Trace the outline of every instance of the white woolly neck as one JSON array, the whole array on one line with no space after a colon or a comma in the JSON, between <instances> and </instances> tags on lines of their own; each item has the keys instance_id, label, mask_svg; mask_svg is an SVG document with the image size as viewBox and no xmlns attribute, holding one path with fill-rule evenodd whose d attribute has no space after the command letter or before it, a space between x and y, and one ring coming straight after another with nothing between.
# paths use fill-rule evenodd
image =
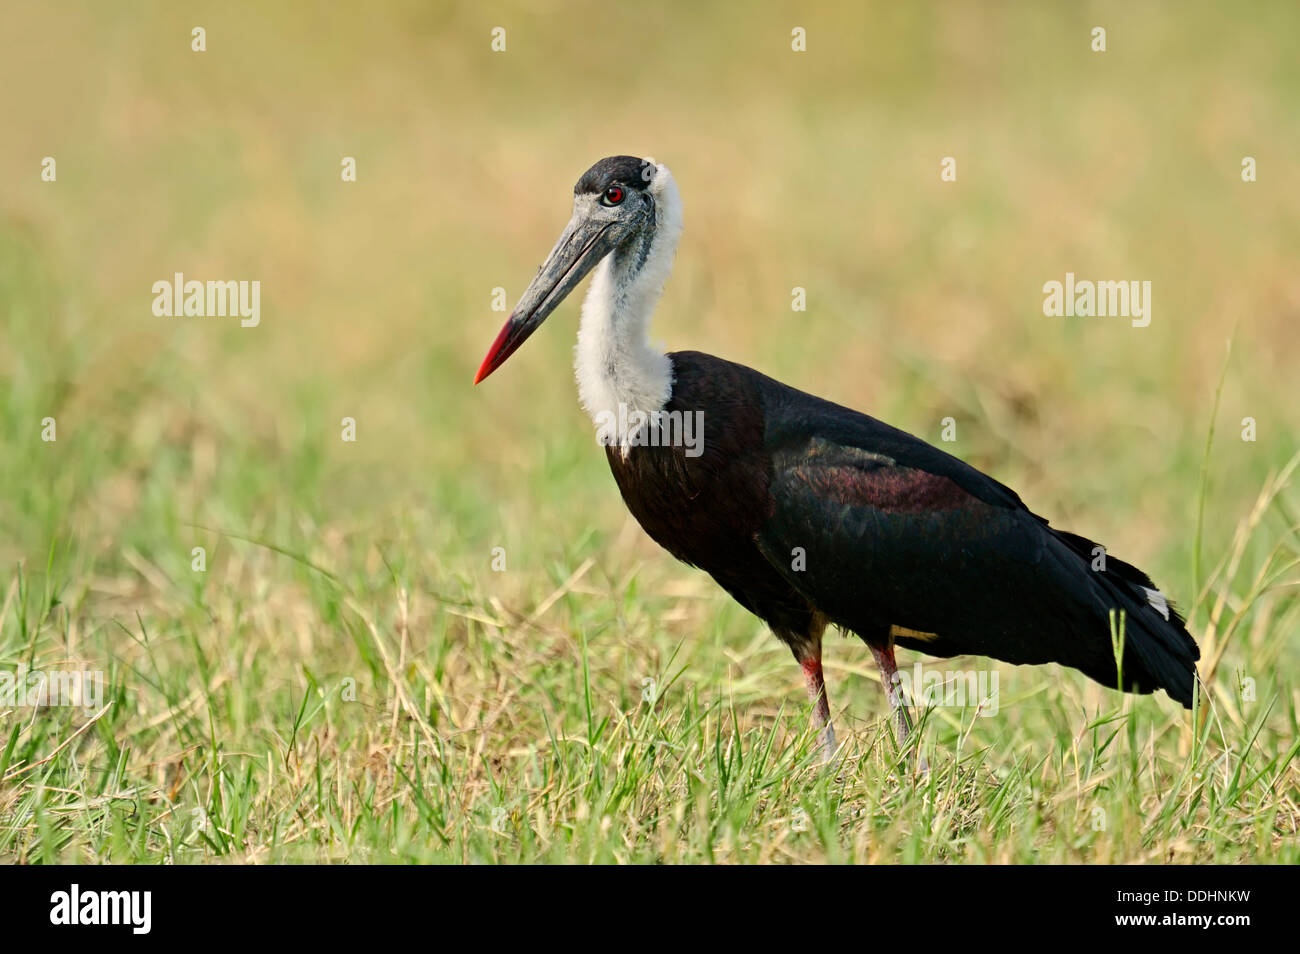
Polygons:
<instances>
[{"instance_id":1,"label":"white woolly neck","mask_svg":"<svg viewBox=\"0 0 1300 954\"><path fill-rule=\"evenodd\" d=\"M581 404L599 426L599 415L635 411L649 413L664 409L672 393L672 369L669 357L649 342L649 320L670 271L682 229L682 207L677 186L666 166L657 163L655 175L647 190L655 198L655 224L650 248L638 268L634 256L618 248L597 265L583 307L575 355L575 370Z\"/></svg>"}]
</instances>

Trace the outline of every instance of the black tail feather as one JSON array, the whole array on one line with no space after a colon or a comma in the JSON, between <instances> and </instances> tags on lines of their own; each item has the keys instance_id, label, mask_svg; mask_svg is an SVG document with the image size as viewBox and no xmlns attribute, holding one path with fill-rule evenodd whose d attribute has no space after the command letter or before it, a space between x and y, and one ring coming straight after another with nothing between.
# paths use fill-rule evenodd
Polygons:
<instances>
[{"instance_id":1,"label":"black tail feather","mask_svg":"<svg viewBox=\"0 0 1300 954\"><path fill-rule=\"evenodd\" d=\"M1079 535L1053 529L1053 533L1086 562L1096 582L1097 611L1107 614L1112 610L1123 612L1125 650L1121 661L1122 671L1088 672L1091 677L1114 687L1122 676L1126 688L1142 693L1163 689L1186 708L1192 708L1196 682L1196 662L1200 657L1199 649L1186 627L1185 620L1171 601L1164 597L1149 576L1136 567L1102 552L1095 542ZM1152 602L1151 592L1157 593L1165 601L1160 608Z\"/></svg>"}]
</instances>

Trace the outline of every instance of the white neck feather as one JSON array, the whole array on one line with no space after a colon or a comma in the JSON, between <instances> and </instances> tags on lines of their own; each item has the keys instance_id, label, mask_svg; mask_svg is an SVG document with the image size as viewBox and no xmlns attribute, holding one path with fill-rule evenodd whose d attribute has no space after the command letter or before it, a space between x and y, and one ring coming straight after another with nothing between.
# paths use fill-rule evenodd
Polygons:
<instances>
[{"instance_id":1,"label":"white neck feather","mask_svg":"<svg viewBox=\"0 0 1300 954\"><path fill-rule=\"evenodd\" d=\"M618 414L622 404L627 414L633 411L652 412L662 410L672 394L672 369L669 357L649 342L649 319L669 274L682 229L682 210L678 189L668 169L660 163L648 189L656 202L656 226L650 248L638 265L635 255L623 249L615 250L597 266L583 307L576 351L575 369L581 404L599 426L598 414Z\"/></svg>"}]
</instances>

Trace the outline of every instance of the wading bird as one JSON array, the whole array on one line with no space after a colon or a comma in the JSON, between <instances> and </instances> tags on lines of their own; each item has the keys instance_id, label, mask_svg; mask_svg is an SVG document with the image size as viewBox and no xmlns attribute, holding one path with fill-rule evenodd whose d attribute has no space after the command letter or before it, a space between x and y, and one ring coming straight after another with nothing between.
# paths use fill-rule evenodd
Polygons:
<instances>
[{"instance_id":1,"label":"wading bird","mask_svg":"<svg viewBox=\"0 0 1300 954\"><path fill-rule=\"evenodd\" d=\"M665 165L620 155L598 161L576 182L572 218L489 350L474 380L477 385L512 355L589 272L596 270L583 308L575 359L580 400L604 435L607 458L626 505L648 534L679 560L703 569L790 648L801 667L826 758L836 748L821 663L822 634L829 623L859 635L875 657L903 744L911 724L896 673L895 644L941 657L974 654L1018 664L1060 663L1110 687L1144 694L1159 689L1191 708L1199 651L1178 613L1143 571L1105 554L1092 540L1050 527L1009 488L942 450L876 419L792 388L742 365L695 351L661 353L648 341L648 321L670 271L683 224L679 191ZM703 440L693 448L674 438L673 422L702 414ZM1112 611L1123 612L1122 653L1112 635Z\"/></svg>"}]
</instances>

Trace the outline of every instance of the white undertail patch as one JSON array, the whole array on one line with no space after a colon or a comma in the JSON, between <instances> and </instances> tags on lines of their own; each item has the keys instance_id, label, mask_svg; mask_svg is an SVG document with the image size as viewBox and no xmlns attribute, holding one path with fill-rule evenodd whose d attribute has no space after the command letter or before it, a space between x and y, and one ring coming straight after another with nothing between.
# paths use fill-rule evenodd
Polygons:
<instances>
[{"instance_id":1,"label":"white undertail patch","mask_svg":"<svg viewBox=\"0 0 1300 954\"><path fill-rule=\"evenodd\" d=\"M1147 597L1148 603L1159 612L1167 622L1170 618L1170 613L1168 603L1166 597L1159 591L1146 587L1142 587Z\"/></svg>"}]
</instances>

